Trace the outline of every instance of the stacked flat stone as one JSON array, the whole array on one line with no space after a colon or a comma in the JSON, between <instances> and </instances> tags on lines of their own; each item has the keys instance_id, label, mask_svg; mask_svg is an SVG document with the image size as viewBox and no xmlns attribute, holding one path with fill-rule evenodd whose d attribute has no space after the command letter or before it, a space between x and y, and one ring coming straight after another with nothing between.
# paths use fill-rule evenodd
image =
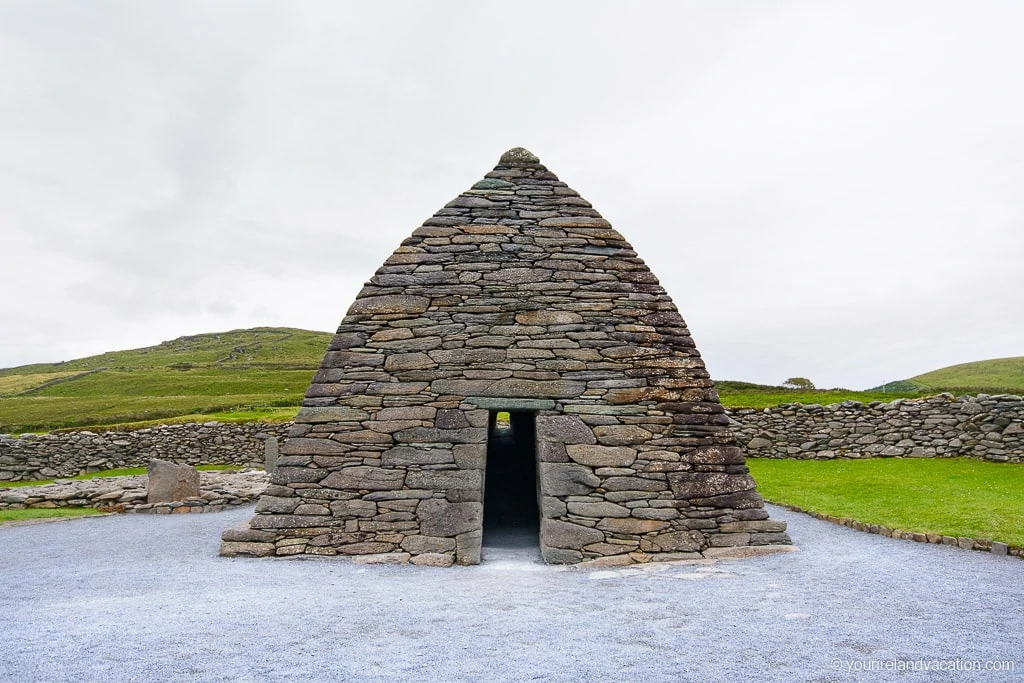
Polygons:
<instances>
[{"instance_id":1,"label":"stacked flat stone","mask_svg":"<svg viewBox=\"0 0 1024 683\"><path fill-rule=\"evenodd\" d=\"M57 480L52 483L12 488L0 488L0 510L9 509L74 507L94 507L102 511L159 514L220 511L228 507L252 503L264 491L268 477L263 471L250 469L239 472L225 471L199 471L200 489L196 496L180 501L152 504L147 502L147 475L93 478L81 480Z\"/></svg>"},{"instance_id":2,"label":"stacked flat stone","mask_svg":"<svg viewBox=\"0 0 1024 683\"><path fill-rule=\"evenodd\" d=\"M786 404L761 410L743 409L731 411L732 430L746 447L747 454L752 457L810 459L891 457L969 457L998 462L1024 463L1024 397L1013 395L986 395L955 397L948 393L920 400L896 400L891 403L846 401L825 406L818 405Z\"/></svg>"},{"instance_id":3,"label":"stacked flat stone","mask_svg":"<svg viewBox=\"0 0 1024 683\"><path fill-rule=\"evenodd\" d=\"M29 481L73 476L110 469L144 467L154 458L193 465L219 464L245 466L262 464L264 460L263 439L285 436L286 425L275 423L230 424L208 422L167 425L124 431L110 431L99 434L87 430L39 435L28 434L17 437L0 434L0 481Z\"/></svg>"},{"instance_id":4,"label":"stacked flat stone","mask_svg":"<svg viewBox=\"0 0 1024 683\"><path fill-rule=\"evenodd\" d=\"M541 514L540 540L543 557L553 564L600 560L612 564L699 557L708 548L789 544L784 523L769 520L705 367L684 322L665 290L625 239L586 201L520 147L505 154L495 169L424 223L396 250L361 291L339 327L287 439L268 488L247 529L232 529L222 544L222 555L370 555L379 560L438 565L479 563L489 410L534 411Z\"/></svg>"}]
</instances>

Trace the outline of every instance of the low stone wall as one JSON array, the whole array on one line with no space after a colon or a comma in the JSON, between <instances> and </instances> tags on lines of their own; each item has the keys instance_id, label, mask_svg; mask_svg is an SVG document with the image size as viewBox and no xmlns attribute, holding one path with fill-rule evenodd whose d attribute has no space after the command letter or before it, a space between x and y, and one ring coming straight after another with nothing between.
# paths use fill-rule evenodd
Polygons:
<instances>
[{"instance_id":1,"label":"low stone wall","mask_svg":"<svg viewBox=\"0 0 1024 683\"><path fill-rule=\"evenodd\" d=\"M1024 463L1024 398L1012 395L960 397L944 394L926 399L869 403L850 401L828 406L787 404L761 410L737 409L728 411L732 429L749 457L816 459L882 457L948 457L965 456L994 461ZM212 422L183 424L98 434L87 431L16 437L0 435L0 481L25 481L66 477L113 468L145 467L153 457L188 464L263 465L265 439L271 435L282 441L291 423L227 424Z\"/></svg>"},{"instance_id":2,"label":"low stone wall","mask_svg":"<svg viewBox=\"0 0 1024 683\"><path fill-rule=\"evenodd\" d=\"M737 409L730 411L731 427L749 457L812 459L888 457L970 457L992 461L1024 463L1024 399L1014 395L953 397L950 393L919 400L899 399L889 403L875 402L865 405L854 400L828 406L787 404L761 410Z\"/></svg>"},{"instance_id":3,"label":"low stone wall","mask_svg":"<svg viewBox=\"0 0 1024 683\"><path fill-rule=\"evenodd\" d=\"M261 495L267 486L269 475L262 470L249 469L238 472L230 471L199 471L199 495L185 500L153 504L147 503L147 475L112 477L100 477L82 480L57 480L50 484L9 488L0 488L0 510L32 508L54 509L64 507L94 507L105 512L168 514L220 511L227 507L251 503Z\"/></svg>"},{"instance_id":4,"label":"low stone wall","mask_svg":"<svg viewBox=\"0 0 1024 683\"><path fill-rule=\"evenodd\" d=\"M170 425L127 431L111 431L100 434L88 431L15 437L0 435L0 481L29 481L65 477L115 468L146 467L150 459L157 458L185 464L264 465L264 440L271 435L281 439L291 423L265 423L231 424L210 422Z\"/></svg>"}]
</instances>

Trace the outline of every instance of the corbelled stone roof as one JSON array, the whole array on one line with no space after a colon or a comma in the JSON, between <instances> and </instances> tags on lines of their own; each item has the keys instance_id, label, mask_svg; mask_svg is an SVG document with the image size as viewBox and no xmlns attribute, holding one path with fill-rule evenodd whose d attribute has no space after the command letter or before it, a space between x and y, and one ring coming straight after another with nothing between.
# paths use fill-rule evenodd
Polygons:
<instances>
[{"instance_id":1,"label":"corbelled stone roof","mask_svg":"<svg viewBox=\"0 0 1024 683\"><path fill-rule=\"evenodd\" d=\"M504 153L498 167L419 227L372 277L349 310L322 368L326 370L352 370L368 359L363 354L371 350L385 362L380 378L365 374L366 390L374 391L373 381L430 382L431 393L467 396L520 396L609 401L617 404L651 400L709 401L705 414L721 414L713 388L685 324L665 290L628 243L595 209L521 147ZM308 394L308 405L328 404L341 375L321 372ZM346 380L361 385L363 380L346 372ZM723 417L710 420L727 425ZM600 385L616 379L616 386Z\"/></svg>"},{"instance_id":2,"label":"corbelled stone roof","mask_svg":"<svg viewBox=\"0 0 1024 683\"><path fill-rule=\"evenodd\" d=\"M665 290L626 240L588 203L523 148L514 148L487 175L418 227L374 274L348 310L309 389L268 491L248 529L225 536L225 554L368 554L436 564L479 562L489 410L529 411L535 418L539 484L542 495L541 548L548 562L629 562L703 552L716 547L789 543L784 524L768 520L713 386L685 323Z\"/></svg>"}]
</instances>

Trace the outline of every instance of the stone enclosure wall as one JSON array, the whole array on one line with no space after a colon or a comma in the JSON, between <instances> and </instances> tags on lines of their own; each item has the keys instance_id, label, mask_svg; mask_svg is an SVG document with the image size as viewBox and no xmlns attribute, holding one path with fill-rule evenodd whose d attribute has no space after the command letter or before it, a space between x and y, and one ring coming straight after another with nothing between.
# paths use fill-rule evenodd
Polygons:
<instances>
[{"instance_id":1,"label":"stone enclosure wall","mask_svg":"<svg viewBox=\"0 0 1024 683\"><path fill-rule=\"evenodd\" d=\"M788 404L760 410L744 409L727 411L734 434L751 457L812 459L882 457L971 457L1001 462L1024 463L1024 398L1017 396L954 397L945 394L927 399L865 404L851 401L831 406ZM193 423L97 434L89 431L16 437L0 435L0 481L49 479L114 468L145 467L153 457L195 465L204 464L254 465L264 463L264 440L270 435L282 440L293 423L256 423L248 424Z\"/></svg>"},{"instance_id":2,"label":"stone enclosure wall","mask_svg":"<svg viewBox=\"0 0 1024 683\"><path fill-rule=\"evenodd\" d=\"M890 403L875 402L865 405L852 400L829 406L790 404L760 410L744 409L730 411L731 427L749 457L813 459L885 457L950 457L965 456L993 461L1019 463L1024 462L1024 398L1012 395L964 397L955 398L949 393L920 400L896 400Z\"/></svg>"},{"instance_id":3,"label":"stone enclosure wall","mask_svg":"<svg viewBox=\"0 0 1024 683\"><path fill-rule=\"evenodd\" d=\"M270 436L281 438L290 425L269 423L227 424L212 422L161 426L130 431L115 431L99 434L87 431L15 437L0 435L0 481L27 481L65 477L115 468L146 467L150 459L157 458L187 464L262 465L264 461L263 440Z\"/></svg>"}]
</instances>

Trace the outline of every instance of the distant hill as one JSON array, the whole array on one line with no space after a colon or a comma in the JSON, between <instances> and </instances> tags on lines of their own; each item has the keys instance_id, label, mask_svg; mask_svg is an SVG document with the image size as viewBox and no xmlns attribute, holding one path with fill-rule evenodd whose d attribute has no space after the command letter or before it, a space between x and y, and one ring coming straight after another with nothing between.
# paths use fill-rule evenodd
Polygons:
<instances>
[{"instance_id":1,"label":"distant hill","mask_svg":"<svg viewBox=\"0 0 1024 683\"><path fill-rule=\"evenodd\" d=\"M288 419L294 415L333 334L290 328L260 328L187 336L144 348L112 352L59 363L36 364L0 370L0 434L74 427L96 428L129 423L223 420ZM946 391L957 393L1024 393L1024 358L1006 358L952 366L863 392L842 389L800 390L735 381L718 381L717 386L725 406L758 408L792 402L827 404L851 399L865 402L926 395Z\"/></svg>"},{"instance_id":2,"label":"distant hill","mask_svg":"<svg viewBox=\"0 0 1024 683\"><path fill-rule=\"evenodd\" d=\"M902 381L921 390L934 391L949 391L955 393L1024 393L1024 357L1010 357L959 364L928 372ZM886 385L887 389L893 387L894 383Z\"/></svg>"},{"instance_id":3,"label":"distant hill","mask_svg":"<svg viewBox=\"0 0 1024 683\"><path fill-rule=\"evenodd\" d=\"M333 334L290 328L259 327L249 329L185 336L150 347L106 353L64 362L29 365L0 370L0 377L29 374L86 371L101 368L114 368L118 369L172 367L188 364L193 367L317 368Z\"/></svg>"},{"instance_id":4,"label":"distant hill","mask_svg":"<svg viewBox=\"0 0 1024 683\"><path fill-rule=\"evenodd\" d=\"M108 353L64 362L30 365L0 370L0 433L188 417L199 419L211 413L260 413L260 417L289 412L273 410L281 406L298 406L333 334L296 329L265 327L182 337L150 347ZM230 419L231 415L217 414L218 419Z\"/></svg>"}]
</instances>

